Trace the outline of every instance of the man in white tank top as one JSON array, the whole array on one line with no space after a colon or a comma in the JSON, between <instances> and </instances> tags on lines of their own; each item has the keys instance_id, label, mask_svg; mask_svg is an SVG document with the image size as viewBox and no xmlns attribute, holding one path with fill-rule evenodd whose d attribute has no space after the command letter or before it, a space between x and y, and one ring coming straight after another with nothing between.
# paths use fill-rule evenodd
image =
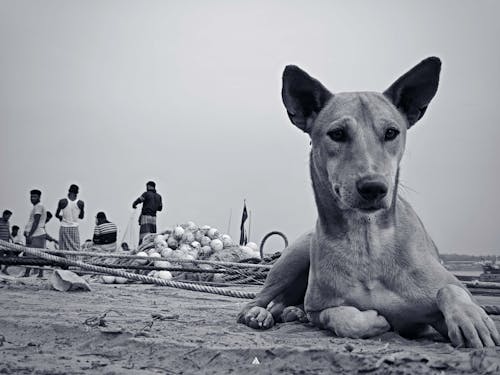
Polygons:
<instances>
[{"instance_id":1,"label":"man in white tank top","mask_svg":"<svg viewBox=\"0 0 500 375\"><path fill-rule=\"evenodd\" d=\"M80 188L76 185L72 184L69 189L68 196L60 200L59 201L55 216L60 220L61 224L59 234L59 248L62 250L73 250L75 251L80 250L79 225L79 221L84 218L84 202L76 199Z\"/></svg>"}]
</instances>

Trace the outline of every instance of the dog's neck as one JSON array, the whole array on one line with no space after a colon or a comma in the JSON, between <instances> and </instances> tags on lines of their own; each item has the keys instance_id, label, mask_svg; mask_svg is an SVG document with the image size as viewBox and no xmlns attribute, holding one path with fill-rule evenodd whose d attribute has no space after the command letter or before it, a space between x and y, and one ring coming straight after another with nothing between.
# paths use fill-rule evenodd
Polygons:
<instances>
[{"instance_id":1,"label":"dog's neck","mask_svg":"<svg viewBox=\"0 0 500 375\"><path fill-rule=\"evenodd\" d=\"M348 209L341 207L337 199L332 190L331 184L328 180L327 176L321 174L321 171L314 166L313 159L311 154L310 161L310 171L315 200L318 213L318 223L321 229L325 234L336 235L343 233L346 234L362 227L376 226L382 229L390 226L394 226L396 219L396 204L398 191L399 171L398 167L395 179L395 185L390 207L386 209L382 209L372 214L363 213L354 209Z\"/></svg>"}]
</instances>

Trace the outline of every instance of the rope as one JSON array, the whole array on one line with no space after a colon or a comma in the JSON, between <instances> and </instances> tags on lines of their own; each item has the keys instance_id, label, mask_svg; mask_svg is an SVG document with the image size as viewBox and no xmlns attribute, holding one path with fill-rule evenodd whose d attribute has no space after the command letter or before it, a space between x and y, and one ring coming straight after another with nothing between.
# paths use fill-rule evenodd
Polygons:
<instances>
[{"instance_id":1,"label":"rope","mask_svg":"<svg viewBox=\"0 0 500 375\"><path fill-rule=\"evenodd\" d=\"M176 263L185 263L204 264L231 267L250 268L271 269L272 265L253 264L230 262L203 260L189 260L166 257L160 257L154 258L147 256L142 256L122 254L77 251L55 250L43 249L45 253L57 255L71 255L95 257L116 258L129 259L154 260L154 261L163 260ZM0 240L0 248L7 250L14 250L20 252L24 251L24 247L18 245L14 245L18 247L14 249L13 244Z\"/></svg>"},{"instance_id":2,"label":"rope","mask_svg":"<svg viewBox=\"0 0 500 375\"><path fill-rule=\"evenodd\" d=\"M463 282L463 283L466 287L471 289L476 288L495 289L500 289L500 283L492 282L483 282L476 280L468 282Z\"/></svg>"},{"instance_id":3,"label":"rope","mask_svg":"<svg viewBox=\"0 0 500 375\"><path fill-rule=\"evenodd\" d=\"M87 264L117 269L132 269L149 271L158 270L164 270L176 272L208 273L220 273L248 277L253 275L233 269L204 269L198 268L176 267L161 267L141 265L112 264L93 262L87 262ZM59 264L47 260L27 257L0 257L0 263L9 266L15 265L34 266L56 265ZM253 277L261 278L265 278L266 275L259 272Z\"/></svg>"},{"instance_id":4,"label":"rope","mask_svg":"<svg viewBox=\"0 0 500 375\"><path fill-rule=\"evenodd\" d=\"M244 299L252 299L256 297L256 293L233 290L227 290L222 288L212 287L204 285L199 285L168 280L131 273L104 267L87 264L83 262L59 257L51 254L49 254L36 248L30 248L8 243L4 241L0 240L1 247L25 252L27 254L65 265L72 265L87 270L97 272L102 272L110 275L122 277L133 280L181 289L203 292Z\"/></svg>"}]
</instances>

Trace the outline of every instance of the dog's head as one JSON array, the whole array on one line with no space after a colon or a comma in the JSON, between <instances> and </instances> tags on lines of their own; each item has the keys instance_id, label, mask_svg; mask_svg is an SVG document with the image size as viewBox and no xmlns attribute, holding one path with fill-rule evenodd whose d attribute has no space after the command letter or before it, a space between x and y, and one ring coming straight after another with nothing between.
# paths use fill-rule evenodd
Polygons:
<instances>
[{"instance_id":1,"label":"dog's head","mask_svg":"<svg viewBox=\"0 0 500 375\"><path fill-rule=\"evenodd\" d=\"M405 147L406 131L422 117L437 90L441 63L437 57L431 57L424 60L402 76L383 93L361 92L332 94L317 80L313 78L296 66L286 66L283 76L282 98L292 123L309 135L312 143L311 158L311 170L329 190L338 207L345 209L351 209L368 213L390 207L396 191L397 185L399 166Z\"/></svg>"}]
</instances>

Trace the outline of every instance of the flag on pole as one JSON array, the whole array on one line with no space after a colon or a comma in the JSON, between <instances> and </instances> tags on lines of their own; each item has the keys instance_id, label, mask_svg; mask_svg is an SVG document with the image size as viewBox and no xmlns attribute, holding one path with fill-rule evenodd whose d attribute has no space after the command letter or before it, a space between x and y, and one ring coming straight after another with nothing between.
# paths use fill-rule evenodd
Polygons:
<instances>
[{"instance_id":1,"label":"flag on pole","mask_svg":"<svg viewBox=\"0 0 500 375\"><path fill-rule=\"evenodd\" d=\"M244 205L243 210L240 227L240 245L246 245L247 241L248 241L246 232L245 227L245 221L247 220L248 216L246 205L246 201L244 201Z\"/></svg>"}]
</instances>

